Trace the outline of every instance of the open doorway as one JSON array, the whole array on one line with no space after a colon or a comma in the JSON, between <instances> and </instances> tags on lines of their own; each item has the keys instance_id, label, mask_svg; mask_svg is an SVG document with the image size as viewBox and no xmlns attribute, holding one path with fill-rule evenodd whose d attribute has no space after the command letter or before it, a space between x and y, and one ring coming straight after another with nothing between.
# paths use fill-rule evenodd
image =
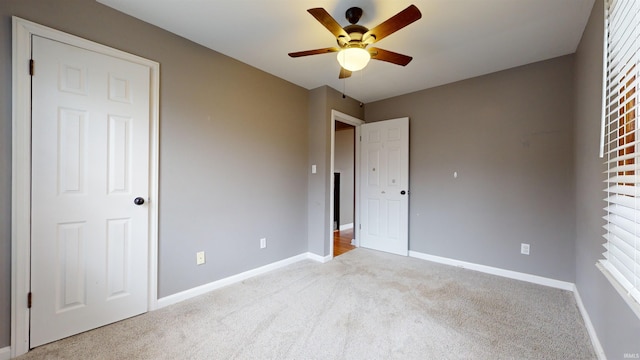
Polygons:
<instances>
[{"instance_id":1,"label":"open doorway","mask_svg":"<svg viewBox=\"0 0 640 360\"><path fill-rule=\"evenodd\" d=\"M350 200L353 205L353 210L341 210L340 219L337 224L336 230L340 230L340 222L344 229L339 233L346 236L348 246L359 247L359 226L360 222L359 217L360 212L358 199L359 197L359 183L360 141L356 141L360 136L360 128L364 121L336 110L331 110L331 122L330 173L329 171L330 190L328 198L330 203L328 209L329 221L325 223L326 229L329 230L327 241L329 245L329 256L332 258L338 255L335 250L334 223L334 174L336 171L336 135L340 138L342 130L336 131L336 127L340 128L347 125L346 129L352 129L353 133L352 137L354 145L349 146L353 155L353 166L344 168L353 169L353 195L341 195L340 203L344 203L345 198ZM341 174L341 188L344 188L344 182L341 169L339 169ZM348 225L352 226L350 235L346 235ZM345 214L351 212L351 220L347 220Z\"/></svg>"},{"instance_id":2,"label":"open doorway","mask_svg":"<svg viewBox=\"0 0 640 360\"><path fill-rule=\"evenodd\" d=\"M335 121L334 140L334 169L333 216L333 256L338 256L346 252L355 248L354 243L355 194L355 126L339 121Z\"/></svg>"}]
</instances>

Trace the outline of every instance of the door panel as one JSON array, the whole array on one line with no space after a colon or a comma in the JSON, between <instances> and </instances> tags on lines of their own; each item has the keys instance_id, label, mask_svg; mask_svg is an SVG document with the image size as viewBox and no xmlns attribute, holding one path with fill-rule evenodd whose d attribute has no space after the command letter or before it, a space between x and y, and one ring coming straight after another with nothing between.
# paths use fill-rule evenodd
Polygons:
<instances>
[{"instance_id":1,"label":"door panel","mask_svg":"<svg viewBox=\"0 0 640 360\"><path fill-rule=\"evenodd\" d=\"M85 256L84 222L74 223L58 224L57 245L56 254L58 254L54 271L58 274L56 288L58 291L56 311L61 312L81 307L86 305L86 285L85 278L86 268L85 264L87 263Z\"/></svg>"},{"instance_id":2,"label":"door panel","mask_svg":"<svg viewBox=\"0 0 640 360\"><path fill-rule=\"evenodd\" d=\"M395 200L387 200L387 215L388 219L387 224L387 236L391 239L398 242L401 237L401 228L402 218L401 220L402 212L402 206L401 201Z\"/></svg>"},{"instance_id":3,"label":"door panel","mask_svg":"<svg viewBox=\"0 0 640 360\"><path fill-rule=\"evenodd\" d=\"M58 167L57 171L59 188L59 193L65 195L76 194L81 194L86 187L86 167L84 162L84 158L86 139L86 111L61 108L59 111L59 120L57 133L58 137L57 143L59 158Z\"/></svg>"},{"instance_id":4,"label":"door panel","mask_svg":"<svg viewBox=\"0 0 640 360\"><path fill-rule=\"evenodd\" d=\"M109 117L109 131L108 135L109 143L109 149L108 156L109 160L108 169L109 193L130 193L130 178L128 174L132 166L130 150L128 145L131 141L130 137L132 120L130 117L126 117L111 115Z\"/></svg>"},{"instance_id":5,"label":"door panel","mask_svg":"<svg viewBox=\"0 0 640 360\"><path fill-rule=\"evenodd\" d=\"M111 299L117 296L128 295L128 287L130 271L128 271L130 243L131 239L130 228L131 219L109 219L107 222L107 272L107 298Z\"/></svg>"},{"instance_id":6,"label":"door panel","mask_svg":"<svg viewBox=\"0 0 640 360\"><path fill-rule=\"evenodd\" d=\"M380 234L379 228L380 224L380 199L373 199L369 198L371 199L367 199L368 203L368 207L366 209L368 225L365 228L366 233L371 237L379 236Z\"/></svg>"},{"instance_id":7,"label":"door panel","mask_svg":"<svg viewBox=\"0 0 640 360\"><path fill-rule=\"evenodd\" d=\"M361 246L407 256L408 250L408 118L403 118L366 124L361 127L362 135L361 151L363 158L361 162L361 172L364 176L361 187L362 210L361 225Z\"/></svg>"},{"instance_id":8,"label":"door panel","mask_svg":"<svg viewBox=\"0 0 640 360\"><path fill-rule=\"evenodd\" d=\"M149 117L150 71L149 67L35 36L33 40L33 58L35 62L35 73L32 79L32 198L31 289L33 300L30 316L30 346L33 347L145 312L147 308L148 236L149 219L148 206L134 206L133 199L138 196L147 199L149 190Z\"/></svg>"}]
</instances>

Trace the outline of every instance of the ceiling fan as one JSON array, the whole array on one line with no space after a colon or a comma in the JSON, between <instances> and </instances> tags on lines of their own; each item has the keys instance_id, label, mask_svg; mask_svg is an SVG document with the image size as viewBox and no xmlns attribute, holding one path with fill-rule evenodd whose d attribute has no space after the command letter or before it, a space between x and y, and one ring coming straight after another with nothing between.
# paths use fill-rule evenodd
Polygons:
<instances>
[{"instance_id":1,"label":"ceiling fan","mask_svg":"<svg viewBox=\"0 0 640 360\"><path fill-rule=\"evenodd\" d=\"M305 56L337 52L337 57L341 67L339 79L350 77L353 71L358 71L364 68L371 59L384 61L399 65L405 66L411 61L413 57L378 48L372 47L367 49L367 46L381 40L391 34L416 21L422 17L421 13L415 5L411 5L369 31L365 26L356 25L363 13L362 9L357 7L348 8L345 15L350 24L343 28L325 9L321 8L308 9L307 11L335 36L339 47L333 47L289 53L288 55L293 58Z\"/></svg>"}]
</instances>

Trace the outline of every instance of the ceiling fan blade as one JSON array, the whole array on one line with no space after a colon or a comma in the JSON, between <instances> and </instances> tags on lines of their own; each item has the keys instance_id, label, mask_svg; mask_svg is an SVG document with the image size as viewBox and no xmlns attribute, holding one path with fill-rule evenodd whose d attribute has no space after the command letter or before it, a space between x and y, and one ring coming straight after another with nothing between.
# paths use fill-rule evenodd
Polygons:
<instances>
[{"instance_id":1,"label":"ceiling fan blade","mask_svg":"<svg viewBox=\"0 0 640 360\"><path fill-rule=\"evenodd\" d=\"M347 42L350 40L350 36L348 34L340 25L325 9L321 8L313 8L306 10L314 17L326 28L337 38L341 37L345 37Z\"/></svg>"},{"instance_id":2,"label":"ceiling fan blade","mask_svg":"<svg viewBox=\"0 0 640 360\"><path fill-rule=\"evenodd\" d=\"M412 61L412 57L405 55L386 50L378 48L369 48L368 50L371 55L372 59L384 61L392 63L403 66L405 66Z\"/></svg>"},{"instance_id":3,"label":"ceiling fan blade","mask_svg":"<svg viewBox=\"0 0 640 360\"><path fill-rule=\"evenodd\" d=\"M351 76L352 74L352 72L341 67L340 73L339 75L339 79L347 78Z\"/></svg>"},{"instance_id":4,"label":"ceiling fan blade","mask_svg":"<svg viewBox=\"0 0 640 360\"><path fill-rule=\"evenodd\" d=\"M334 52L337 52L341 49L334 47L330 47L332 48L326 48L310 50L297 52L293 52L288 54L289 56L294 58L304 56L322 54Z\"/></svg>"},{"instance_id":5,"label":"ceiling fan blade","mask_svg":"<svg viewBox=\"0 0 640 360\"><path fill-rule=\"evenodd\" d=\"M377 42L386 37L421 18L421 13L415 5L411 5L400 12L369 31L363 35L363 41L369 44Z\"/></svg>"}]
</instances>

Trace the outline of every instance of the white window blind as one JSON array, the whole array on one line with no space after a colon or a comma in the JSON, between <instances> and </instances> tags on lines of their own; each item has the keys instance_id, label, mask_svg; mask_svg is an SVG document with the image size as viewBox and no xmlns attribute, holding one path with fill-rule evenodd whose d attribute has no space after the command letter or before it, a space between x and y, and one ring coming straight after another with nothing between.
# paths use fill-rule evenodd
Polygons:
<instances>
[{"instance_id":1,"label":"white window blind","mask_svg":"<svg viewBox=\"0 0 640 360\"><path fill-rule=\"evenodd\" d=\"M640 315L640 226L640 137L638 131L638 97L640 69L640 0L607 0L605 4L606 28L606 71L604 125L604 153L607 167L605 220L606 226L604 259L600 260L599 266L636 312Z\"/></svg>"}]
</instances>

